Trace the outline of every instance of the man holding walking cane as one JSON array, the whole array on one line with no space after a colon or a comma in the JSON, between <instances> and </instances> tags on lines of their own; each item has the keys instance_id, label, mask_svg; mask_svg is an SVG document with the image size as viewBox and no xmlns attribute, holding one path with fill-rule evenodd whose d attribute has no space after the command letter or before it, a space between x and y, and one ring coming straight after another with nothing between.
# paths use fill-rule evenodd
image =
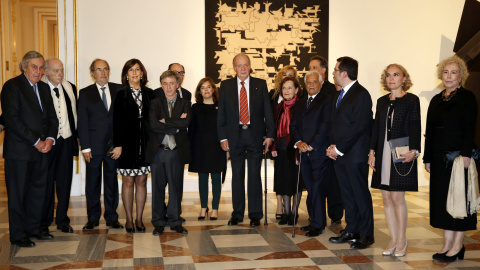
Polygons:
<instances>
[{"instance_id":1,"label":"man holding walking cane","mask_svg":"<svg viewBox=\"0 0 480 270\"><path fill-rule=\"evenodd\" d=\"M222 81L219 94L217 125L218 129L218 136L223 150L230 152L232 167L232 198L233 210L231 218L227 225L236 225L243 221L245 209L245 155L248 163L248 215L250 219L250 227L259 226L263 217L262 200L261 167L263 147L268 148L272 143L275 132L273 117L266 81L250 76L251 69L250 60L247 54L241 53L234 56L233 65L237 76L233 78Z\"/></svg>"}]
</instances>

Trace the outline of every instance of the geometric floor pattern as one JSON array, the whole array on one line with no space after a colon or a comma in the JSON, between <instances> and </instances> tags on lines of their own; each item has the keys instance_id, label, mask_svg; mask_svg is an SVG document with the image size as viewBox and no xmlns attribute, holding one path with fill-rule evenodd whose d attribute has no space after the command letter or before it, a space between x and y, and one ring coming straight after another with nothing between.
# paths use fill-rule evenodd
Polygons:
<instances>
[{"instance_id":1,"label":"geometric floor pattern","mask_svg":"<svg viewBox=\"0 0 480 270\"><path fill-rule=\"evenodd\" d=\"M185 226L189 232L188 236L173 232L167 227L162 236L152 236L153 226L148 222L151 217L151 197L148 198L143 221L147 227L147 233L127 234L124 230L109 229L102 219L98 229L85 232L81 230L87 220L85 197L72 197L69 213L74 234L57 233L55 226L49 227L55 237L53 241L42 241L34 240L38 246L34 248L19 248L11 246L9 241L8 226L7 200L4 182L0 186L0 269L195 269L333 269L337 270L352 269L480 269L480 231L468 231L465 240L465 260L452 263L440 263L432 260L431 256L440 249L442 242L442 231L432 228L429 224L428 201L428 187L420 187L419 192L407 192L406 196L409 212L407 256L398 258L382 255L383 248L388 244L389 238L383 211L381 193L377 190L371 190L374 206L375 244L365 250L351 250L348 244L331 244L327 239L339 232L345 226L329 226L319 237L309 238L298 227L308 224L304 197L301 204L299 224L293 239L291 226L279 226L275 219L276 200L273 193L268 193L268 225L264 225L264 219L259 227L250 228L247 216L244 223L237 226L226 226L232 208L230 192L223 192L219 208L219 219L215 221L208 220L198 222L197 218L200 208L198 194L191 192L184 195L182 216L187 220ZM123 206L119 204L120 222L125 222Z\"/></svg>"}]
</instances>

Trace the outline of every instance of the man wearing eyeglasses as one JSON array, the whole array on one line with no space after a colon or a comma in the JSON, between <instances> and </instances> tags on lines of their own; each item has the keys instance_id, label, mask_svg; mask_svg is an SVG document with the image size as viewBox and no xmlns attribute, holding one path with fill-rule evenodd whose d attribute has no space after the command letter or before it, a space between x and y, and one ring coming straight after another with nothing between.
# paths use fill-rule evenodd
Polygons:
<instances>
[{"instance_id":1,"label":"man wearing eyeglasses","mask_svg":"<svg viewBox=\"0 0 480 270\"><path fill-rule=\"evenodd\" d=\"M77 116L76 111L77 91L75 85L65 80L63 63L58 58L51 58L46 60L45 65L45 75L40 79L48 85L59 124L58 132L56 137L56 142L52 149L49 164L47 182L47 188L42 212L41 231L49 232L49 227L53 221L55 204L55 191L58 199L55 222L58 230L67 233L73 233L73 229L70 225L70 220L67 214L69 203L73 171L73 157L78 155L78 150L76 122Z\"/></svg>"},{"instance_id":2,"label":"man wearing eyeglasses","mask_svg":"<svg viewBox=\"0 0 480 270\"><path fill-rule=\"evenodd\" d=\"M118 221L118 215L116 211L119 201L119 195L116 170L117 168L116 160L112 159L107 146L113 135L113 104L118 89L123 86L108 82L110 69L108 64L105 60L99 59L94 59L90 66L90 74L94 78L95 83L80 90L77 109L78 121L78 134L80 141L82 154L86 162L86 192L88 221L83 228L83 230L91 230L98 226L102 211L100 199L102 180L102 163L103 167L104 202L105 210L104 216L107 226L117 229L124 228Z\"/></svg>"},{"instance_id":3,"label":"man wearing eyeglasses","mask_svg":"<svg viewBox=\"0 0 480 270\"><path fill-rule=\"evenodd\" d=\"M184 88L182 86L185 74L185 71L184 66L178 63L173 63L168 66L168 70L174 71L178 74L180 79L179 83L179 87L177 90L177 97L183 98L189 100L187 101L191 101L192 96L191 92ZM155 98L160 97L164 97L165 95L163 90L161 87L154 90Z\"/></svg>"},{"instance_id":4,"label":"man wearing eyeglasses","mask_svg":"<svg viewBox=\"0 0 480 270\"><path fill-rule=\"evenodd\" d=\"M47 181L48 165L48 154L54 145L58 129L58 122L49 89L47 84L40 81L44 67L44 57L36 51L29 51L23 58L20 64L20 75L7 81L2 88L1 101L6 130L4 143L5 177L8 199L9 231L11 244L21 247L34 247L35 243L28 238L35 237L39 240L49 240L54 239L52 235L39 230L41 221L42 208L44 201Z\"/></svg>"}]
</instances>

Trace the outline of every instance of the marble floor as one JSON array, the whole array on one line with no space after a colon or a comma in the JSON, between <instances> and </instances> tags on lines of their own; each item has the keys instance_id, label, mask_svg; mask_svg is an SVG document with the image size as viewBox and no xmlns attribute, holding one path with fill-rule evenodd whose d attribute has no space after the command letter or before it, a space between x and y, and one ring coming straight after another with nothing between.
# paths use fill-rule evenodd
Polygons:
<instances>
[{"instance_id":1,"label":"marble floor","mask_svg":"<svg viewBox=\"0 0 480 270\"><path fill-rule=\"evenodd\" d=\"M351 250L348 244L331 244L327 239L339 232L345 224L343 220L342 226L330 226L318 237L308 238L298 228L292 238L292 226L279 226L275 219L276 200L273 193L268 193L268 226L261 220L261 227L249 228L248 219L237 226L226 226L232 208L231 201L231 192L223 192L219 212L219 220L197 221L200 205L197 193L185 193L183 203L183 215L186 219L185 227L190 231L188 235L178 234L167 229L161 236L152 236L153 226L148 223L151 216L151 197L148 198L144 219L147 229L146 233L127 234L124 230L107 228L103 219L98 229L90 231L82 231L82 226L87 222L85 197L72 197L69 212L74 233L68 234L56 231L56 226L49 227L55 237L53 241L42 241L34 240L38 246L34 248L20 248L9 245L7 201L2 162L0 168L0 269L326 269L476 269L480 269L480 231L468 231L465 240L466 251L464 260L451 263L439 263L431 259L432 254L439 250L442 244L442 231L430 227L428 208L428 187L421 187L419 192L410 192L406 194L409 211L409 221L407 233L409 244L406 257L396 258L382 255L383 248L388 244L389 238L382 205L382 199L379 191L372 190L375 226L375 244L365 250ZM307 225L306 209L303 197L300 212L299 226ZM120 203L118 210L121 223L126 222L123 207Z\"/></svg>"}]
</instances>

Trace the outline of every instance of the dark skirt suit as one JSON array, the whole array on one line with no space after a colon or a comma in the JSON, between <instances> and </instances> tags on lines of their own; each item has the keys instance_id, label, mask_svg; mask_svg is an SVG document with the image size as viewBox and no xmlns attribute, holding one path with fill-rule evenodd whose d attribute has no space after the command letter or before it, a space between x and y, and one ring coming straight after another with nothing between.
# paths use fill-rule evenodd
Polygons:
<instances>
[{"instance_id":1,"label":"dark skirt suit","mask_svg":"<svg viewBox=\"0 0 480 270\"><path fill-rule=\"evenodd\" d=\"M208 192L208 174L212 174L212 189L214 200L212 204L213 209L218 209L219 200L221 191L221 172L225 170L226 166L226 152L222 150L218 139L217 130L217 119L218 103L211 104L196 103L192 105L192 121L188 130L191 148L191 161L189 165L189 171L199 173L199 182L200 195L202 203L202 208L207 208Z\"/></svg>"},{"instance_id":2,"label":"dark skirt suit","mask_svg":"<svg viewBox=\"0 0 480 270\"><path fill-rule=\"evenodd\" d=\"M420 106L419 99L415 94L408 93L402 97L392 101L388 94L378 99L376 109L375 121L371 139L370 148L375 151L375 165L376 171L373 172L371 186L373 188L378 188L391 191L418 191L418 172L416 160L406 163L395 163L395 166L390 157L390 164L383 164L385 158L383 154L385 144L390 140L405 137L409 137L409 148L420 150L421 146L421 129ZM390 167L389 185L382 184L382 168L387 168ZM404 175L411 169L409 174L405 176L401 176L398 172ZM385 135L387 135L387 142L385 140ZM414 163L412 168L412 162Z\"/></svg>"},{"instance_id":3,"label":"dark skirt suit","mask_svg":"<svg viewBox=\"0 0 480 270\"><path fill-rule=\"evenodd\" d=\"M296 156L294 146L295 143L290 138L288 142L285 138L279 138L276 134L272 150L273 151L277 151L277 157L274 158L274 191L279 195L293 196L297 193L298 171L299 167L296 163ZM275 125L278 130L279 119L285 112L283 108L283 101L274 107ZM299 181L298 191L303 191L303 181ZM293 111L289 112L293 115Z\"/></svg>"},{"instance_id":4,"label":"dark skirt suit","mask_svg":"<svg viewBox=\"0 0 480 270\"><path fill-rule=\"evenodd\" d=\"M477 214L470 215L463 219L454 219L446 210L446 204L452 168L446 169L443 163L443 156L446 151L461 151L460 155L470 158L472 150L475 146L474 140L476 128L477 110L477 104L475 95L461 86L449 101L443 101L441 93L434 96L431 101L428 109L427 118L424 159L424 163L431 163L430 184L430 223L432 227L448 230L458 231L475 230L477 222Z\"/></svg>"},{"instance_id":5,"label":"dark skirt suit","mask_svg":"<svg viewBox=\"0 0 480 270\"><path fill-rule=\"evenodd\" d=\"M145 159L145 154L149 136L149 103L154 97L153 91L149 88L145 87L141 87L142 101L142 112L139 116L139 108L132 95L132 91L128 85L118 90L114 105L113 143L114 147L122 146L122 153L118 161L118 167L117 171L123 175L132 176L143 174L148 174L150 170Z\"/></svg>"}]
</instances>

